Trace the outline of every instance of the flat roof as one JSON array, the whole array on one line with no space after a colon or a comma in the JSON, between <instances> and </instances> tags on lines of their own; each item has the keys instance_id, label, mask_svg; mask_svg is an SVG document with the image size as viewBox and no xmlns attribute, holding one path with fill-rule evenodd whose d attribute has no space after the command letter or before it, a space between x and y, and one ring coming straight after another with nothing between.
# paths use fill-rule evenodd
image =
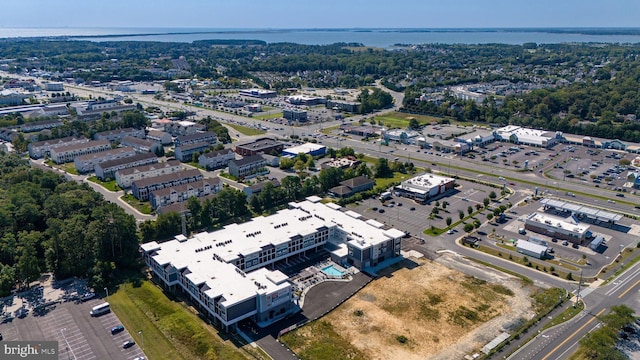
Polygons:
<instances>
[{"instance_id":1,"label":"flat roof","mask_svg":"<svg viewBox=\"0 0 640 360\"><path fill-rule=\"evenodd\" d=\"M584 214L591 217L601 220L616 222L622 219L622 215L598 209L590 207L553 199L544 198L539 201L544 205L567 211L570 211L579 214Z\"/></svg>"},{"instance_id":2,"label":"flat roof","mask_svg":"<svg viewBox=\"0 0 640 360\"><path fill-rule=\"evenodd\" d=\"M449 177L442 176L430 173L426 173L406 180L401 182L400 188L412 191L421 193L425 193L435 186L443 185L455 180Z\"/></svg>"},{"instance_id":3,"label":"flat roof","mask_svg":"<svg viewBox=\"0 0 640 360\"><path fill-rule=\"evenodd\" d=\"M294 154L304 153L305 154L309 153L326 148L326 146L318 144L310 143L305 143L300 145L284 149L283 152Z\"/></svg>"},{"instance_id":4,"label":"flat roof","mask_svg":"<svg viewBox=\"0 0 640 360\"><path fill-rule=\"evenodd\" d=\"M567 219L549 215L537 212L534 212L528 216L526 220L529 220L537 223L544 224L555 227L555 228L567 230L576 233L583 234L589 229L589 225L584 225L580 223L572 222L567 221Z\"/></svg>"}]
</instances>

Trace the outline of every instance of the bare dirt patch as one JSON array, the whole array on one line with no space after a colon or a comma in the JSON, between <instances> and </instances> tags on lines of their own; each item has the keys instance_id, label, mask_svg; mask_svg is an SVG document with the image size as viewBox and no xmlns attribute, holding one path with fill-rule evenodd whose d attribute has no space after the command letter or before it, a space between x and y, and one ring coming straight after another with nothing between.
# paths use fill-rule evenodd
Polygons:
<instances>
[{"instance_id":1,"label":"bare dirt patch","mask_svg":"<svg viewBox=\"0 0 640 360\"><path fill-rule=\"evenodd\" d=\"M520 281L461 259L454 259L459 266L465 266L464 273L424 259L409 259L386 270L381 276L335 310L320 320L325 326L330 325L336 336L353 347L350 358L383 359L455 359L478 350L502 331L510 323L519 318L530 318L533 314L528 290L522 288ZM304 358L316 358L309 353L305 354L305 349L324 347L317 342L318 334L310 326L296 330L295 344L291 344L293 350ZM481 276L469 276L476 273Z\"/></svg>"}]
</instances>

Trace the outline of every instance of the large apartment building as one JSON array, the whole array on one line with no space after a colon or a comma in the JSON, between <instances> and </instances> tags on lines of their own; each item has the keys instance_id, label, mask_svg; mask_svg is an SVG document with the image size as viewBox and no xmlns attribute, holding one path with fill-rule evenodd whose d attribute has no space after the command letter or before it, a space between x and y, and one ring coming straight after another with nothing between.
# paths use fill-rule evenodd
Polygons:
<instances>
[{"instance_id":1,"label":"large apartment building","mask_svg":"<svg viewBox=\"0 0 640 360\"><path fill-rule=\"evenodd\" d=\"M46 140L27 144L30 157L34 159L38 159L50 155L50 150L52 149L70 145L85 143L91 141L83 136L77 137L72 136L63 138Z\"/></svg>"},{"instance_id":2,"label":"large apartment building","mask_svg":"<svg viewBox=\"0 0 640 360\"><path fill-rule=\"evenodd\" d=\"M94 170L98 178L103 181L108 181L114 179L116 171L143 165L154 164L158 162L158 158L152 153L141 153L133 156L119 159L111 160L99 163L96 165Z\"/></svg>"},{"instance_id":3,"label":"large apartment building","mask_svg":"<svg viewBox=\"0 0 640 360\"><path fill-rule=\"evenodd\" d=\"M151 192L161 189L195 182L203 179L202 173L196 169L191 169L182 171L159 176L151 178L147 178L139 180L133 181L131 186L134 197L141 201L147 201Z\"/></svg>"},{"instance_id":4,"label":"large apartment building","mask_svg":"<svg viewBox=\"0 0 640 360\"><path fill-rule=\"evenodd\" d=\"M167 206L176 203L185 202L192 197L201 198L209 195L219 193L222 189L222 184L219 178L212 178L195 182L152 191L149 198L151 205L154 209L163 206Z\"/></svg>"},{"instance_id":5,"label":"large apartment building","mask_svg":"<svg viewBox=\"0 0 640 360\"><path fill-rule=\"evenodd\" d=\"M330 251L333 259L345 265L349 264L361 269L377 265L385 260L400 256L401 243L404 232L392 228L385 230L384 225L374 221L361 219L359 214L344 210L336 204L321 204L320 198L312 197L303 202L291 203L289 208L266 217L261 216L242 224L231 224L217 231L199 233L189 238L180 235L174 240L161 243L151 242L140 245L144 258L153 275L165 288L179 290L188 295L208 317L225 328L234 327L242 319L251 318L261 326L266 326L298 310L293 301L292 286L287 277L279 271L270 271L274 263L285 263L288 258L323 249Z\"/></svg>"},{"instance_id":6,"label":"large apartment building","mask_svg":"<svg viewBox=\"0 0 640 360\"><path fill-rule=\"evenodd\" d=\"M57 147L49 149L50 157L57 165L73 161L76 157L84 155L107 151L111 149L110 141L106 140L98 140L94 141L90 141L81 143L76 143Z\"/></svg>"},{"instance_id":7,"label":"large apartment building","mask_svg":"<svg viewBox=\"0 0 640 360\"><path fill-rule=\"evenodd\" d=\"M95 166L102 162L126 158L136 155L135 149L128 147L123 147L104 151L82 155L81 155L74 158L74 165L76 170L80 173L87 173L95 171Z\"/></svg>"},{"instance_id":8,"label":"large apartment building","mask_svg":"<svg viewBox=\"0 0 640 360\"><path fill-rule=\"evenodd\" d=\"M179 161L175 160L168 160L170 161L137 166L116 171L115 176L116 182L118 186L124 189L131 187L133 181L160 176L180 171L184 169Z\"/></svg>"}]
</instances>

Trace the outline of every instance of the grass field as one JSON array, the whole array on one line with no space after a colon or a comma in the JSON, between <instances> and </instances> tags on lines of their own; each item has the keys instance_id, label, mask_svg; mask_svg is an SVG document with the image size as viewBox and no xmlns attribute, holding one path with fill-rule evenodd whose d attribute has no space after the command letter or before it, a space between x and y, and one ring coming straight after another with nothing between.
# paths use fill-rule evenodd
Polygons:
<instances>
[{"instance_id":1,"label":"grass field","mask_svg":"<svg viewBox=\"0 0 640 360\"><path fill-rule=\"evenodd\" d=\"M126 194L121 197L123 200L143 214L151 214L152 210L151 206L149 202L144 202L137 199L131 194Z\"/></svg>"},{"instance_id":2,"label":"grass field","mask_svg":"<svg viewBox=\"0 0 640 360\"><path fill-rule=\"evenodd\" d=\"M436 117L423 115L418 115L395 112L379 116L375 116L375 119L382 122L386 127L395 128L407 128L409 124L410 118L415 118L421 125L425 125L441 121L442 119Z\"/></svg>"},{"instance_id":3,"label":"grass field","mask_svg":"<svg viewBox=\"0 0 640 360\"><path fill-rule=\"evenodd\" d=\"M115 192L121 190L117 184L116 180L113 180L105 182L100 180L95 176L92 176L87 178L87 180L93 182L102 186L106 189L110 191Z\"/></svg>"},{"instance_id":4,"label":"grass field","mask_svg":"<svg viewBox=\"0 0 640 360\"><path fill-rule=\"evenodd\" d=\"M113 310L138 344L142 344L142 338L139 331L144 335L145 353L149 359L174 359L178 360L213 359L247 359L248 357L229 340L221 338L215 329L204 324L199 317L183 304L172 301L158 288L148 281L142 281L139 286L128 283L121 285L115 293L109 295L108 300Z\"/></svg>"},{"instance_id":5,"label":"grass field","mask_svg":"<svg viewBox=\"0 0 640 360\"><path fill-rule=\"evenodd\" d=\"M240 125L234 124L229 124L227 125L231 127L244 135L250 136L254 135L258 135L266 133L265 131L258 129L248 127Z\"/></svg>"},{"instance_id":6,"label":"grass field","mask_svg":"<svg viewBox=\"0 0 640 360\"><path fill-rule=\"evenodd\" d=\"M269 114L254 114L253 116L254 118L264 120L278 118L282 118L283 116L283 112L275 112L277 113Z\"/></svg>"}]
</instances>

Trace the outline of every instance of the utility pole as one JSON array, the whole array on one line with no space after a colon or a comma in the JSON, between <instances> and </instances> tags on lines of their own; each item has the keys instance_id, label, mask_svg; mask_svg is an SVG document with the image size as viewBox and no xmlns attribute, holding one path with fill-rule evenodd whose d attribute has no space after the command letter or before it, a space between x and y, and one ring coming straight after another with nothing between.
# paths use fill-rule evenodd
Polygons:
<instances>
[{"instance_id":1,"label":"utility pole","mask_svg":"<svg viewBox=\"0 0 640 360\"><path fill-rule=\"evenodd\" d=\"M577 305L581 298L581 293L580 295L581 289L581 285L583 277L582 276L583 269L581 269L580 272L580 276L578 286L577 294L577 298L576 305Z\"/></svg>"}]
</instances>

